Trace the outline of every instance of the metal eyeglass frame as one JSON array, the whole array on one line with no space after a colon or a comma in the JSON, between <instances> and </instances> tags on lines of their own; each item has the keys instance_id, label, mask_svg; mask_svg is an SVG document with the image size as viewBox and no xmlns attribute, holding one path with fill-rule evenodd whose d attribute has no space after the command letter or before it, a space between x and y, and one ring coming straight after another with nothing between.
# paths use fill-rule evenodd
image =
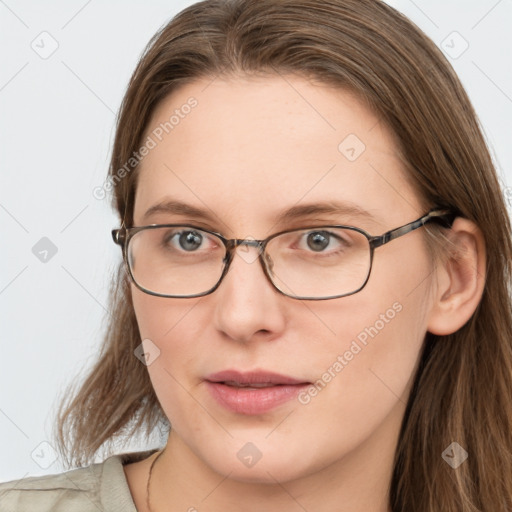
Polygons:
<instances>
[{"instance_id":1,"label":"metal eyeglass frame","mask_svg":"<svg viewBox=\"0 0 512 512\"><path fill-rule=\"evenodd\" d=\"M372 268L374 249L415 230L432 221L437 222L450 229L457 215L453 210L439 209L432 209L420 218L404 225L390 230L379 236L373 236L360 228L343 225L327 225L295 228L275 233L263 240L241 239L227 239L219 233L188 224L156 224L138 227L113 229L111 233L114 242L122 247L123 253L123 259L131 279L137 288L146 293L155 296L169 298L193 298L208 295L217 289L228 271L236 248L242 245L256 247L260 250L258 257L266 277L273 287L280 293L288 297L300 300L327 300L352 295L362 290L369 280ZM357 290L347 293L333 296L321 297L305 297L289 294L279 289L272 279L265 258L265 248L269 241L278 236L289 232L321 228L341 228L353 230L362 234L368 239L370 251L370 260L368 274L363 284ZM218 281L213 287L204 292L191 295L176 295L160 294L144 288L137 283L133 275L128 261L127 252L128 243L135 234L143 230L159 228L162 227L190 227L213 235L219 238L225 246L226 252L224 259L224 268Z\"/></svg>"}]
</instances>

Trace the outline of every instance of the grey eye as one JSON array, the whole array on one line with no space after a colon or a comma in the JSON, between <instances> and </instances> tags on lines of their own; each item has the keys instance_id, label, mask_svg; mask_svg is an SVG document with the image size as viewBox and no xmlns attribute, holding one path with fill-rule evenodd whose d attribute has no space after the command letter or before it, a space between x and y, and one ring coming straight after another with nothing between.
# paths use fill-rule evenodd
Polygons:
<instances>
[{"instance_id":1,"label":"grey eye","mask_svg":"<svg viewBox=\"0 0 512 512\"><path fill-rule=\"evenodd\" d=\"M331 235L325 231L319 231L308 234L307 239L307 244L309 248L316 252L323 251L329 244Z\"/></svg>"},{"instance_id":2,"label":"grey eye","mask_svg":"<svg viewBox=\"0 0 512 512\"><path fill-rule=\"evenodd\" d=\"M193 251L200 247L203 240L203 236L199 233L195 231L185 231L179 234L179 244L181 248L187 251Z\"/></svg>"}]
</instances>

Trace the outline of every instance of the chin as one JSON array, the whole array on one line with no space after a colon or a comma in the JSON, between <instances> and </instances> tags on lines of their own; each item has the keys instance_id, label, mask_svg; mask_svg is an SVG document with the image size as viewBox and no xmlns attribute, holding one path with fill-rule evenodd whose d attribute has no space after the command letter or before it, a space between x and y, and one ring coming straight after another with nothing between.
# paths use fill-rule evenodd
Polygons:
<instances>
[{"instance_id":1,"label":"chin","mask_svg":"<svg viewBox=\"0 0 512 512\"><path fill-rule=\"evenodd\" d=\"M203 453L201 459L216 472L223 475L229 475L229 479L240 482L256 484L272 484L288 482L311 475L334 462L330 457L327 461L322 459L312 446L310 452L303 450L309 443L303 442L296 446L282 442L274 444L264 439L252 442L244 440L250 438L250 436L241 441L238 439L228 446L219 445L213 454L207 447L208 454Z\"/></svg>"}]
</instances>

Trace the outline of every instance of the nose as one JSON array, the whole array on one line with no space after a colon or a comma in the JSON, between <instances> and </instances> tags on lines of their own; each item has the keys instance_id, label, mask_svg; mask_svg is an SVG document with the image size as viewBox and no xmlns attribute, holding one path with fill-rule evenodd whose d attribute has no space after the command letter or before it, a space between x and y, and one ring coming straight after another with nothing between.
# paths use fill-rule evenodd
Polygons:
<instances>
[{"instance_id":1,"label":"nose","mask_svg":"<svg viewBox=\"0 0 512 512\"><path fill-rule=\"evenodd\" d=\"M258 258L258 247L245 245L237 247L234 254L228 271L218 288L210 296L215 302L215 313L214 317L215 327L226 336L236 341L247 342L256 337L260 339L270 340L278 337L283 333L286 323L285 306L284 302L289 299L278 292L267 279Z\"/></svg>"}]
</instances>

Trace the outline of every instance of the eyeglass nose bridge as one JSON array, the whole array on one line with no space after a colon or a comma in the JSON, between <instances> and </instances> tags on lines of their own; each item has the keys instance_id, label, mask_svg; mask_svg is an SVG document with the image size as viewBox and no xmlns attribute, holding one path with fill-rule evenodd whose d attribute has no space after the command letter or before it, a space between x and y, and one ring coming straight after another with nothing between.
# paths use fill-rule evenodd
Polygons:
<instances>
[{"instance_id":1,"label":"eyeglass nose bridge","mask_svg":"<svg viewBox=\"0 0 512 512\"><path fill-rule=\"evenodd\" d=\"M239 246L246 246L255 247L261 249L263 249L264 240L246 239L233 239L229 241L232 248L235 248Z\"/></svg>"},{"instance_id":2,"label":"eyeglass nose bridge","mask_svg":"<svg viewBox=\"0 0 512 512\"><path fill-rule=\"evenodd\" d=\"M237 253L248 263L253 263L256 259L260 259L265 271L266 271L264 262L262 260L262 256L264 253L266 242L265 240L258 240L251 238L247 238L245 239L231 239L227 241L228 243L227 251L230 255L230 259L232 258L235 252L237 247L242 247L244 248L253 247L257 249L257 252L252 254L248 253L244 255ZM248 249L242 250L244 253L249 250Z\"/></svg>"},{"instance_id":3,"label":"eyeglass nose bridge","mask_svg":"<svg viewBox=\"0 0 512 512\"><path fill-rule=\"evenodd\" d=\"M240 257L246 261L246 263L252 263L257 260L259 260L266 278L275 289L280 292L280 290L272 280L271 275L273 272L274 263L272 259L265 251L267 240L258 240L251 238L244 239L228 239L225 241L227 250L225 259L224 260L225 266L221 278L217 284L217 288L223 280L229 269L233 260L234 253L237 247L243 246L248 247L253 247L258 249L257 254L251 257L247 257L239 254Z\"/></svg>"},{"instance_id":4,"label":"eyeglass nose bridge","mask_svg":"<svg viewBox=\"0 0 512 512\"><path fill-rule=\"evenodd\" d=\"M247 263L251 263L258 259L262 265L265 275L270 279L268 272L272 272L273 262L269 255L265 253L265 249L267 240L258 240L251 238L244 239L230 239L226 240L226 244L227 252L225 260L224 260L228 267L232 261L236 247L253 247L257 249L257 253L252 256L244 256L239 254Z\"/></svg>"},{"instance_id":5,"label":"eyeglass nose bridge","mask_svg":"<svg viewBox=\"0 0 512 512\"><path fill-rule=\"evenodd\" d=\"M228 255L230 260L232 258L237 247L253 247L258 249L257 254L255 258L250 258L251 262L260 257L264 252L266 241L264 240L258 240L251 238L244 239L230 239L226 240L226 246Z\"/></svg>"}]
</instances>

